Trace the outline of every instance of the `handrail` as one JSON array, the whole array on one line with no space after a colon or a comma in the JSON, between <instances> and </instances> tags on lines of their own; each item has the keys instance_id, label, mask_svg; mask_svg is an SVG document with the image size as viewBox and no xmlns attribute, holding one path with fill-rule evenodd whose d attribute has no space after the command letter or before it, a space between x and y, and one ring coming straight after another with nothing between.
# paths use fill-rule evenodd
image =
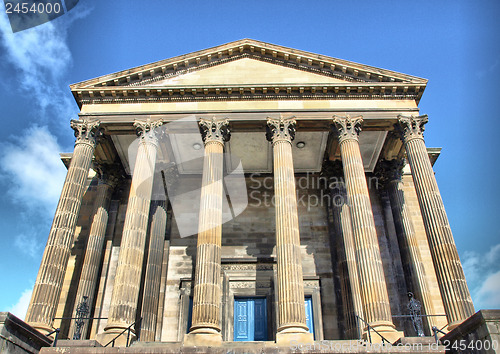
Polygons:
<instances>
[{"instance_id":1,"label":"handrail","mask_svg":"<svg viewBox=\"0 0 500 354\"><path fill-rule=\"evenodd\" d=\"M142 319L142 317L138 319L140 320L134 322L126 328L121 332L118 335L105 345L103 346L106 347L110 344L113 343L112 347L114 347L116 339L120 337L121 335L127 331L128 331L127 336L126 347L130 346L129 345L130 333L132 326L133 326L140 323Z\"/></svg>"},{"instance_id":2,"label":"handrail","mask_svg":"<svg viewBox=\"0 0 500 354\"><path fill-rule=\"evenodd\" d=\"M52 343L52 347L56 347L58 338L60 332L60 328L58 328L54 330L46 335L48 337L53 334L55 333L55 335Z\"/></svg>"},{"instance_id":3,"label":"handrail","mask_svg":"<svg viewBox=\"0 0 500 354\"><path fill-rule=\"evenodd\" d=\"M444 335L448 334L447 333L442 331L443 330L439 329L435 326L433 326L432 328L432 332L433 331L436 342L437 343L439 343L438 332L443 334Z\"/></svg>"},{"instance_id":4,"label":"handrail","mask_svg":"<svg viewBox=\"0 0 500 354\"><path fill-rule=\"evenodd\" d=\"M383 344L385 340L388 344L392 344L391 342L384 337L374 328L367 322L356 314L355 315L357 319L362 321L367 325L369 342L372 343L370 329L372 330L380 336L382 340L382 342Z\"/></svg>"}]
</instances>

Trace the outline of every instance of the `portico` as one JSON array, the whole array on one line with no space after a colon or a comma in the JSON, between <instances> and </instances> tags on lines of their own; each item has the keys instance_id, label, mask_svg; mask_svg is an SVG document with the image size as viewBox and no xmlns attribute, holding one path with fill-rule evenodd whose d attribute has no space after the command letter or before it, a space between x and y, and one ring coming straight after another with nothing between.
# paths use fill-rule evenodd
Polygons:
<instances>
[{"instance_id":1,"label":"portico","mask_svg":"<svg viewBox=\"0 0 500 354\"><path fill-rule=\"evenodd\" d=\"M410 326L394 318L405 311L407 292L413 292L425 309L428 336L431 325L453 327L475 313L422 134L427 117L420 115L418 105L428 80L408 75L247 39L71 85L71 90L81 109L79 120L72 123L77 139L26 320L37 328L46 332L58 325L70 337L71 320L54 321L54 317L71 317L82 296L89 296L92 317L99 318L87 324L82 335L105 344L118 336L117 345L126 345L127 329L132 324L132 339L216 346L235 339L235 322L239 321L241 339L250 321L235 317L246 303L262 310L243 313L261 317L267 339L286 346L293 340L305 343L321 340L368 338L368 323L373 341L395 340L414 335ZM323 180L322 185L297 184L299 178ZM85 198L96 201L87 209ZM385 179L378 184L381 169ZM264 193L273 198L264 203ZM95 178L90 169L99 171Z\"/></svg>"}]
</instances>

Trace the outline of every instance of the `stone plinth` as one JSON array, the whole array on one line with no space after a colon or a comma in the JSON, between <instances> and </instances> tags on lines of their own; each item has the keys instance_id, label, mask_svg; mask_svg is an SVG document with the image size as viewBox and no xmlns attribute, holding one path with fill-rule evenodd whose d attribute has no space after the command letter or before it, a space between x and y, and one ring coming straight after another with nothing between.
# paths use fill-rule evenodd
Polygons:
<instances>
[{"instance_id":1,"label":"stone plinth","mask_svg":"<svg viewBox=\"0 0 500 354\"><path fill-rule=\"evenodd\" d=\"M500 353L500 310L480 310L459 325L440 339L441 343L448 344L449 352L453 354L486 353L491 354L496 353ZM464 344L466 348L462 350L459 347ZM481 342L481 348L478 347L478 342ZM496 350L491 347L495 343ZM489 347L487 350L485 344Z\"/></svg>"},{"instance_id":2,"label":"stone plinth","mask_svg":"<svg viewBox=\"0 0 500 354\"><path fill-rule=\"evenodd\" d=\"M41 348L51 346L52 342L53 341L38 331L37 330L9 312L0 312L0 352L4 354L15 354L38 353Z\"/></svg>"}]
</instances>

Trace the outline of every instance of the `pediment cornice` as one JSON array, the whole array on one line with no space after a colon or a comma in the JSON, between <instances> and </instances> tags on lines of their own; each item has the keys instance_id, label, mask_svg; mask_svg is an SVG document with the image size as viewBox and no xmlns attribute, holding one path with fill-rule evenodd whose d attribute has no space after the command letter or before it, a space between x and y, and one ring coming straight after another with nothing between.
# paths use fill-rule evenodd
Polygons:
<instances>
[{"instance_id":1,"label":"pediment cornice","mask_svg":"<svg viewBox=\"0 0 500 354\"><path fill-rule=\"evenodd\" d=\"M244 39L211 48L137 67L70 85L73 94L79 105L90 103L105 103L159 101L258 99L366 99L371 97L386 99L414 99L418 102L427 83L426 79L330 57L249 39ZM248 58L318 75L320 81L322 76L327 80L332 78L344 81L338 83L320 82L310 85L299 84L240 85L182 86L178 85L154 86L161 81L237 60Z\"/></svg>"}]
</instances>

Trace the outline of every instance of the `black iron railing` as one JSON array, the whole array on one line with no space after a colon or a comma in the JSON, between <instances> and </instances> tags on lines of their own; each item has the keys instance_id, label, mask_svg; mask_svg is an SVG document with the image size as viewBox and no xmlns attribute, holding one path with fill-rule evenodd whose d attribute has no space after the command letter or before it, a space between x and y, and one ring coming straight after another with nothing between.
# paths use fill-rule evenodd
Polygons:
<instances>
[{"instance_id":1,"label":"black iron railing","mask_svg":"<svg viewBox=\"0 0 500 354\"><path fill-rule=\"evenodd\" d=\"M115 345L115 341L126 332L127 332L126 348L127 347L128 347L130 343L129 344L130 338L130 332L132 331L132 327L136 325L136 324L139 325L142 319L142 316L139 320L133 323L126 328L121 332L118 335L105 345L103 346L106 347L111 344L113 344L110 346L114 347Z\"/></svg>"},{"instance_id":2,"label":"black iron railing","mask_svg":"<svg viewBox=\"0 0 500 354\"><path fill-rule=\"evenodd\" d=\"M372 331L376 333L382 339L382 343L387 342L388 344L392 344L391 342L384 337L374 328L367 322L363 319L357 315L355 315L357 319L363 322L367 327L367 332L369 343L372 343L371 332Z\"/></svg>"}]
</instances>

